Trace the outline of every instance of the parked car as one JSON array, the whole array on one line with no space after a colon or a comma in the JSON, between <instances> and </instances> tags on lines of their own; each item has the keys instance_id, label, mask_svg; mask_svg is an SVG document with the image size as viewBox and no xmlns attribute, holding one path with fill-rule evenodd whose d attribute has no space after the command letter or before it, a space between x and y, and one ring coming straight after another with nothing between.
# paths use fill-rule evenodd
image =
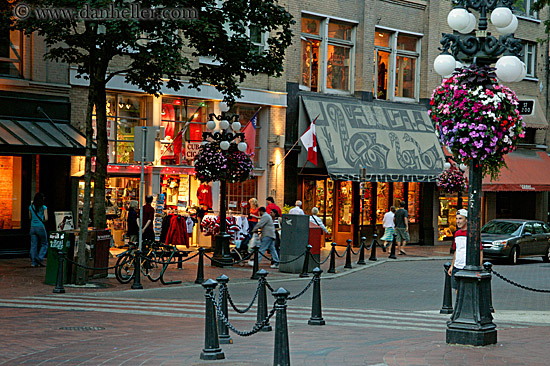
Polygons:
<instances>
[{"instance_id":1,"label":"parked car","mask_svg":"<svg viewBox=\"0 0 550 366\"><path fill-rule=\"evenodd\" d=\"M484 258L503 258L508 259L511 264L517 264L519 257L541 256L545 262L550 262L550 226L542 221L530 220L508 219L497 219L490 221L484 225L481 231L481 239L483 247L483 254Z\"/></svg>"}]
</instances>

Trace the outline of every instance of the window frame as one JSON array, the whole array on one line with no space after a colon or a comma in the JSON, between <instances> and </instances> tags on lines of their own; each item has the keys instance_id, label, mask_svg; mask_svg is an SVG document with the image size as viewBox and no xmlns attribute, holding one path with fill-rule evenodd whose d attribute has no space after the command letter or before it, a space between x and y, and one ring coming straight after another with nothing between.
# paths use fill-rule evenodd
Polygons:
<instances>
[{"instance_id":1,"label":"window frame","mask_svg":"<svg viewBox=\"0 0 550 366\"><path fill-rule=\"evenodd\" d=\"M525 41L524 44L524 56L522 61L524 62L527 67L527 73L525 77L525 79L530 80L538 80L537 75L536 77L537 53L537 44L532 42ZM532 61L530 66L528 62L528 56L530 46L532 49ZM529 68L531 65L532 71L533 72L529 73Z\"/></svg>"},{"instance_id":2,"label":"window frame","mask_svg":"<svg viewBox=\"0 0 550 366\"><path fill-rule=\"evenodd\" d=\"M419 102L420 86L421 63L422 57L422 39L425 34L396 29L387 27L376 26L373 34L375 37L377 32L389 33L390 37L389 43L389 47L379 46L374 46L374 52L373 61L374 65L373 86L373 97L377 100L378 88L378 65L377 63L378 51L389 52L389 64L387 67L388 77L387 94L386 99L380 99L401 102ZM414 85L414 98L399 97L395 95L397 64L397 56L415 58ZM401 50L397 48L397 42L400 35L417 38L416 47L416 51Z\"/></svg>"},{"instance_id":3,"label":"window frame","mask_svg":"<svg viewBox=\"0 0 550 366\"><path fill-rule=\"evenodd\" d=\"M353 20L330 16L306 11L302 11L300 21L304 18L319 19L319 35L316 35L308 33L300 32L301 39L300 46L300 70L302 70L302 49L301 45L303 41L314 40L320 42L319 49L319 69L317 93L321 93L345 95L353 95L355 86L355 60L356 38L357 28L358 22ZM348 90L328 88L328 74L327 70L328 66L328 51L329 45L333 46L349 48L350 52L349 60ZM328 31L330 22L338 24L345 24L351 26L351 40L349 41L333 38L329 38ZM311 87L303 84L300 71L299 82L299 86L300 90L311 91Z\"/></svg>"},{"instance_id":4,"label":"window frame","mask_svg":"<svg viewBox=\"0 0 550 366\"><path fill-rule=\"evenodd\" d=\"M8 38L9 42L9 49L11 50L13 49L13 45L11 41L11 32L19 32L19 53L18 58L0 57L0 63L18 64L18 68L19 74L16 76L8 74L0 74L1 78L24 78L24 45L25 47L24 38L25 38L23 32L18 30L9 30Z\"/></svg>"},{"instance_id":5,"label":"window frame","mask_svg":"<svg viewBox=\"0 0 550 366\"><path fill-rule=\"evenodd\" d=\"M524 2L525 8L523 11L519 9L514 9L514 13L515 13L521 17L524 18L531 20L539 20L538 12L534 11L533 10L533 14L529 14L531 10L534 0L525 0Z\"/></svg>"}]
</instances>

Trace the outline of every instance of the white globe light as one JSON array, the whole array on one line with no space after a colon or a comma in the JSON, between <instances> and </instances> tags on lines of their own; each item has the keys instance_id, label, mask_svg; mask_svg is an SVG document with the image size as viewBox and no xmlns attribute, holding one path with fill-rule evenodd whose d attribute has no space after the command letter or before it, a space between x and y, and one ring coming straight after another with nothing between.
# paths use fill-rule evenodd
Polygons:
<instances>
[{"instance_id":1,"label":"white globe light","mask_svg":"<svg viewBox=\"0 0 550 366\"><path fill-rule=\"evenodd\" d=\"M466 165L462 163L461 165L460 163L459 169L464 172L465 170L466 172L467 167Z\"/></svg>"},{"instance_id":2,"label":"white globe light","mask_svg":"<svg viewBox=\"0 0 550 366\"><path fill-rule=\"evenodd\" d=\"M207 127L207 129L212 130L216 128L216 122L213 120L209 120L206 125Z\"/></svg>"},{"instance_id":3,"label":"white globe light","mask_svg":"<svg viewBox=\"0 0 550 366\"><path fill-rule=\"evenodd\" d=\"M219 103L219 108L221 112L225 112L229 111L229 107L227 103L222 101L222 102Z\"/></svg>"},{"instance_id":4,"label":"white globe light","mask_svg":"<svg viewBox=\"0 0 550 366\"><path fill-rule=\"evenodd\" d=\"M444 169L447 170L451 168L451 164L449 162L445 162L444 165Z\"/></svg>"},{"instance_id":5,"label":"white globe light","mask_svg":"<svg viewBox=\"0 0 550 366\"><path fill-rule=\"evenodd\" d=\"M238 145L238 150L242 152L245 152L247 149L247 143L245 142L240 142Z\"/></svg>"},{"instance_id":6,"label":"white globe light","mask_svg":"<svg viewBox=\"0 0 550 366\"><path fill-rule=\"evenodd\" d=\"M463 29L459 30L458 31L463 34L468 34L472 32L475 29L476 25L476 20L475 16L472 13L468 13L469 17L469 22L467 26Z\"/></svg>"},{"instance_id":7,"label":"white globe light","mask_svg":"<svg viewBox=\"0 0 550 366\"><path fill-rule=\"evenodd\" d=\"M527 73L527 67L525 63L523 62L521 62L522 66L522 71L520 75L515 81L515 82L519 82L523 80L526 77Z\"/></svg>"},{"instance_id":8,"label":"white globe light","mask_svg":"<svg viewBox=\"0 0 550 366\"><path fill-rule=\"evenodd\" d=\"M229 127L229 122L226 120L221 120L219 124L220 129L225 130Z\"/></svg>"},{"instance_id":9,"label":"white globe light","mask_svg":"<svg viewBox=\"0 0 550 366\"><path fill-rule=\"evenodd\" d=\"M230 146L230 143L227 141L224 141L220 142L220 148L223 150L228 150Z\"/></svg>"},{"instance_id":10,"label":"white globe light","mask_svg":"<svg viewBox=\"0 0 550 366\"><path fill-rule=\"evenodd\" d=\"M438 74L442 76L451 74L454 70L456 66L456 61L452 55L448 54L440 54L442 55L437 56L435 60L434 61L434 69Z\"/></svg>"},{"instance_id":11,"label":"white globe light","mask_svg":"<svg viewBox=\"0 0 550 366\"><path fill-rule=\"evenodd\" d=\"M521 61L515 56L503 56L497 61L496 66L496 74L499 79L504 82L513 82L520 77L522 72L523 68Z\"/></svg>"},{"instance_id":12,"label":"white globe light","mask_svg":"<svg viewBox=\"0 0 550 366\"><path fill-rule=\"evenodd\" d=\"M454 30L458 31L467 27L469 23L470 19L468 14L469 14L467 10L462 8L455 8L449 12L447 19L448 25Z\"/></svg>"},{"instance_id":13,"label":"white globe light","mask_svg":"<svg viewBox=\"0 0 550 366\"><path fill-rule=\"evenodd\" d=\"M491 13L491 21L494 26L499 28L503 28L508 26L512 21L513 17L512 11L508 8L504 7L496 7Z\"/></svg>"},{"instance_id":14,"label":"white globe light","mask_svg":"<svg viewBox=\"0 0 550 366\"><path fill-rule=\"evenodd\" d=\"M231 126L234 131L237 132L242 128L240 127L242 127L240 122L236 121L234 122L233 122Z\"/></svg>"},{"instance_id":15,"label":"white globe light","mask_svg":"<svg viewBox=\"0 0 550 366\"><path fill-rule=\"evenodd\" d=\"M201 144L203 146L209 143L206 141L202 141Z\"/></svg>"},{"instance_id":16,"label":"white globe light","mask_svg":"<svg viewBox=\"0 0 550 366\"><path fill-rule=\"evenodd\" d=\"M499 33L499 34L503 35L508 34L515 33L516 30L518 26L518 20L516 16L514 15L513 14L513 18L509 25L505 27L498 27L496 28Z\"/></svg>"}]
</instances>

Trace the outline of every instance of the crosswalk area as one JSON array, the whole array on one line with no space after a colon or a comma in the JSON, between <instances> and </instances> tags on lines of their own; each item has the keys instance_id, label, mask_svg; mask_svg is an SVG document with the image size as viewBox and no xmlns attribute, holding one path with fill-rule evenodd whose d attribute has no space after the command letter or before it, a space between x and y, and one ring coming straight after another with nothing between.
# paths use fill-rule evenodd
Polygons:
<instances>
[{"instance_id":1,"label":"crosswalk area","mask_svg":"<svg viewBox=\"0 0 550 366\"><path fill-rule=\"evenodd\" d=\"M68 311L84 311L181 318L204 318L204 302L187 300L186 301L176 300L133 299L110 297L109 298L84 295L49 295L9 299L0 299L0 307L42 309ZM328 324L346 327L383 328L387 329L438 332L444 332L449 315L440 314L436 311L409 311L405 312L397 311L333 308L323 307L323 317ZM311 308L289 304L287 311L288 325L306 324L311 314ZM231 321L246 321L253 325L256 320L256 309L254 305L251 310L245 314L238 314L230 308L229 317ZM519 327L534 325L525 323L513 322L509 323L498 323L498 328ZM244 308L247 304L237 303L238 308Z\"/></svg>"}]
</instances>

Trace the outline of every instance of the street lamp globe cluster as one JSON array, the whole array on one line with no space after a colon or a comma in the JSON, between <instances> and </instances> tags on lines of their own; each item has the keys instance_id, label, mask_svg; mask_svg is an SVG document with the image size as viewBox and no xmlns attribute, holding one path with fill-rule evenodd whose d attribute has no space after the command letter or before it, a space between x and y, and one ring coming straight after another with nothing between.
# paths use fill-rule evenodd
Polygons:
<instances>
[{"instance_id":1,"label":"street lamp globe cluster","mask_svg":"<svg viewBox=\"0 0 550 366\"><path fill-rule=\"evenodd\" d=\"M443 53L434 60L434 70L443 77L449 77L455 69L464 67L464 63L474 62L479 65L490 64L496 61L496 75L502 82L519 82L525 78L527 71L527 66L517 56L522 56L522 47L520 41L512 37L518 26L518 19L512 12L511 7L514 1L476 0L455 1L456 5L449 13L447 17L448 24L455 32L451 34L444 34L441 43L443 47ZM487 12L491 12L490 19L500 36L498 39L487 32L488 21ZM480 17L478 25L475 15L467 9L478 10ZM493 58L503 55L498 61ZM478 26L475 35L471 34Z\"/></svg>"}]
</instances>

